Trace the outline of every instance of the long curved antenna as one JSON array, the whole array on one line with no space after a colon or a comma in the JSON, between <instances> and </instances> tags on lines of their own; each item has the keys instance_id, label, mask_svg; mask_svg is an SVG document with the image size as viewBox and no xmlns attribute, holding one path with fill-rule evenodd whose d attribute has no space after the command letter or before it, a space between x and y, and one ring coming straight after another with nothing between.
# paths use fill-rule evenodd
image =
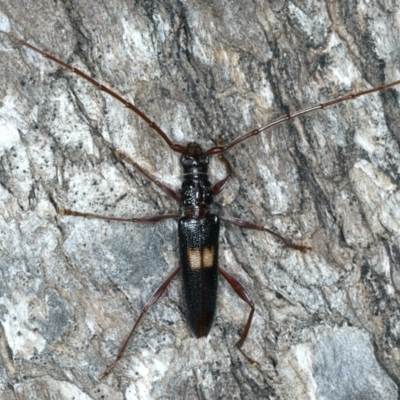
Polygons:
<instances>
[{"instance_id":1,"label":"long curved antenna","mask_svg":"<svg viewBox=\"0 0 400 400\"><path fill-rule=\"evenodd\" d=\"M209 149L205 152L205 155L212 155L221 154L241 142L251 137L255 136L268 129L283 122L288 121L295 118L309 113L313 111L326 108L335 104L354 99L361 96L372 93L385 90L389 88L400 84L400 80L398 80L387 84L355 93L351 93L341 97L295 112L292 114L288 114L277 119L259 128L253 130L241 136L224 146L220 145L214 146Z\"/></svg>"},{"instance_id":2,"label":"long curved antenna","mask_svg":"<svg viewBox=\"0 0 400 400\"><path fill-rule=\"evenodd\" d=\"M204 155L215 155L223 153L243 141L251 137L256 136L262 132L274 126L317 110L326 108L335 104L354 99L368 94L385 90L389 88L400 84L400 80L398 80L387 84L358 92L348 94L344 96L289 114L283 116L261 127L253 130L241 136L224 146L220 145L214 146L205 151ZM18 42L22 45L42 55L42 56L55 62L74 73L80 76L102 91L109 94L140 117L154 130L158 133L172 150L182 154L186 154L186 147L172 142L164 131L154 122L147 117L142 111L110 89L101 84L80 70L75 68L68 64L45 52L7 32L0 30L1 33Z\"/></svg>"},{"instance_id":3,"label":"long curved antenna","mask_svg":"<svg viewBox=\"0 0 400 400\"><path fill-rule=\"evenodd\" d=\"M183 154L185 153L185 147L179 144L174 144L163 130L154 122L147 117L142 111L113 91L95 80L80 70L74 67L41 50L19 38L7 32L0 30L1 33L18 42L22 45L40 54L44 57L58 64L85 79L97 88L113 97L120 102L127 108L135 113L149 125L149 127L156 131L173 151Z\"/></svg>"}]
</instances>

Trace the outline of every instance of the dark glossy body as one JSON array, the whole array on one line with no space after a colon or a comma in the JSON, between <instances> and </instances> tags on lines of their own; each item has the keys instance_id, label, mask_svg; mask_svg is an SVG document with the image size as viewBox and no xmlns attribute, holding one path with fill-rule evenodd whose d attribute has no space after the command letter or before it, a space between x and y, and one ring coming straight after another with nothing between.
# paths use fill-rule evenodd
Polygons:
<instances>
[{"instance_id":1,"label":"dark glossy body","mask_svg":"<svg viewBox=\"0 0 400 400\"><path fill-rule=\"evenodd\" d=\"M208 158L197 143L189 143L187 147L187 154L182 155L181 162L184 172L184 178L181 190L181 203L184 215L179 221L178 229L179 235L180 263L187 320L190 327L196 337L207 336L211 328L215 313L218 284L218 245L220 221L218 216L210 213L210 207L213 201L213 192L211 184L208 178Z\"/></svg>"},{"instance_id":2,"label":"dark glossy body","mask_svg":"<svg viewBox=\"0 0 400 400\"><path fill-rule=\"evenodd\" d=\"M219 227L220 222L218 216L213 214L210 214L205 217L198 219L190 217L184 217L179 220L179 247L184 299L188 324L196 337L207 336L211 328L215 313L217 296L218 282L218 249Z\"/></svg>"}]
</instances>

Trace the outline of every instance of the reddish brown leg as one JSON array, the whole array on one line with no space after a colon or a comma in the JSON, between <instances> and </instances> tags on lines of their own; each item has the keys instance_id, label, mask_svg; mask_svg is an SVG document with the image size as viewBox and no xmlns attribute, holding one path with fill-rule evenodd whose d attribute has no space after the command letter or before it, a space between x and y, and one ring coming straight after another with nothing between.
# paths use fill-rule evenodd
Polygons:
<instances>
[{"instance_id":1,"label":"reddish brown leg","mask_svg":"<svg viewBox=\"0 0 400 400\"><path fill-rule=\"evenodd\" d=\"M126 348L140 321L144 315L158 300L162 295L170 283L173 279L180 271L180 267L179 267L173 271L154 293L146 304L143 308L128 336L112 364L108 366L105 372L101 375L101 379L108 377L118 361L121 359Z\"/></svg>"},{"instance_id":2,"label":"reddish brown leg","mask_svg":"<svg viewBox=\"0 0 400 400\"><path fill-rule=\"evenodd\" d=\"M143 316L148 310L160 297L164 292L173 278L175 277L180 270L178 267L162 284L155 292L142 310L128 337L124 343L116 358L113 362L102 375L101 379L106 378L120 359L121 359L130 339ZM94 218L127 222L134 222L153 223L168 219L178 219L181 215L175 214L154 216L139 218L125 218L113 217L89 213L83 213L63 208L58 211L62 215L78 216L88 218Z\"/></svg>"},{"instance_id":3,"label":"reddish brown leg","mask_svg":"<svg viewBox=\"0 0 400 400\"><path fill-rule=\"evenodd\" d=\"M223 162L228 172L228 175L223 179L215 184L214 185L212 191L213 189L213 195L217 195L224 189L231 179L233 170L232 166L229 161L225 156L225 155L221 153L221 154L218 155L219 160ZM222 140L220 136L218 136L217 139L217 145L221 145Z\"/></svg>"},{"instance_id":4,"label":"reddish brown leg","mask_svg":"<svg viewBox=\"0 0 400 400\"><path fill-rule=\"evenodd\" d=\"M58 213L62 215L77 216L87 218L99 219L120 221L124 222L145 223L154 223L162 221L168 219L179 219L181 215L177 214L171 214L152 216L140 218L122 218L118 217L106 216L98 214L88 213L74 211L69 209L62 208L58 210Z\"/></svg>"},{"instance_id":5,"label":"reddish brown leg","mask_svg":"<svg viewBox=\"0 0 400 400\"><path fill-rule=\"evenodd\" d=\"M280 235L268 229L240 219L229 217L224 217L220 216L220 219L245 229L250 229L267 232L281 240L287 247L297 250L302 251L300 252L305 253L308 251L313 249L307 246L297 245L291 242Z\"/></svg>"},{"instance_id":6,"label":"reddish brown leg","mask_svg":"<svg viewBox=\"0 0 400 400\"><path fill-rule=\"evenodd\" d=\"M226 168L228 172L228 175L223 179L215 184L214 185L212 190L214 195L218 195L226 186L229 182L231 180L232 176L233 169L229 161L223 154L219 154L218 157L225 165Z\"/></svg>"},{"instance_id":7,"label":"reddish brown leg","mask_svg":"<svg viewBox=\"0 0 400 400\"><path fill-rule=\"evenodd\" d=\"M255 308L253 302L248 295L243 285L227 272L221 268L219 268L219 272L231 286L237 295L244 301L248 304L251 309L250 313L247 320L243 333L239 340L236 344L236 346L242 354L251 364L255 365L259 365L259 363L247 356L241 348L243 345L247 337L251 324Z\"/></svg>"},{"instance_id":8,"label":"reddish brown leg","mask_svg":"<svg viewBox=\"0 0 400 400\"><path fill-rule=\"evenodd\" d=\"M164 184L158 181L158 179L153 176L145 170L128 156L123 152L119 150L115 150L114 153L117 157L121 159L130 164L136 169L149 179L149 180L155 184L165 193L169 196L171 197L178 202L182 201L181 200L180 196L173 190Z\"/></svg>"}]
</instances>

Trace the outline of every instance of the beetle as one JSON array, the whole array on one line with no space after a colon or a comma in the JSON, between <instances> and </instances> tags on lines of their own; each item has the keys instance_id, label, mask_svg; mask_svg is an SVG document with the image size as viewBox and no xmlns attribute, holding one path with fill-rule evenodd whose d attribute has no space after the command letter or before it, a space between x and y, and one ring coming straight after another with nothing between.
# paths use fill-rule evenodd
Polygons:
<instances>
[{"instance_id":1,"label":"beetle","mask_svg":"<svg viewBox=\"0 0 400 400\"><path fill-rule=\"evenodd\" d=\"M219 216L211 212L212 199L223 190L232 178L233 168L224 153L236 145L273 127L297 117L346 101L375 92L382 91L400 84L399 80L380 86L346 95L281 117L265 125L250 131L225 145L221 144L219 139L217 145L205 150L197 143L191 142L184 146L173 142L163 130L144 113L135 106L107 87L101 84L83 72L9 33L0 30L0 33L56 63L84 79L96 87L114 98L136 114L152 128L174 152L180 154L180 161L183 171L183 182L179 193L160 182L122 151L115 148L114 153L116 157L135 168L165 193L179 203L182 213L151 216L138 218L122 218L89 213L62 208L57 210L60 215L138 223L154 223L173 218L178 221L180 264L164 281L151 297L142 310L116 357L103 374L102 378L107 377L121 358L142 317L161 296L174 278L182 271L182 282L187 321L195 337L207 336L210 331L215 314L219 273L229 283L237 295L249 305L250 311L243 332L235 346L251 364L258 364L242 350L250 328L255 308L254 304L242 284L226 271L218 266L218 244L220 220L243 228L266 232L278 238L285 246L304 253L312 249L308 246L295 244L279 234L264 227L236 218ZM217 156L228 172L223 179L212 185L208 177L209 156Z\"/></svg>"}]
</instances>

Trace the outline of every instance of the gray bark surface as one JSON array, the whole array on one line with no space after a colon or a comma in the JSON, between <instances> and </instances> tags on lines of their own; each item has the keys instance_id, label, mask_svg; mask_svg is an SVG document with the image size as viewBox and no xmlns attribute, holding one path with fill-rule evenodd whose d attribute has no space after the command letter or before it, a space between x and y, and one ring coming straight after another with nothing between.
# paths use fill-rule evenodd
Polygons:
<instances>
[{"instance_id":1,"label":"gray bark surface","mask_svg":"<svg viewBox=\"0 0 400 400\"><path fill-rule=\"evenodd\" d=\"M286 248L272 236L226 225L221 230L220 265L243 284L257 307L244 351L261 364L252 367L235 348L250 309L220 280L217 317L209 337L196 340L188 329L183 314L179 278L174 281L160 302L146 315L125 354L109 378L101 382L98 377L112 361L147 299L178 264L176 221L153 224L132 224L58 216L56 207L124 217L175 213L179 206L137 172L116 159L111 149L120 148L162 181L178 191L180 184L179 156L171 152L161 138L130 111L77 76L0 35L0 399L397 399L400 380L400 197L399 106L398 89L370 95L280 125L227 151L234 168L234 180L218 198L217 212L255 222L314 249L305 255ZM220 133L225 143L280 116L352 92L400 79L400 5L394 1L181 1L13 1L0 0L0 27L84 71L137 105L177 143L198 142L205 148L212 146ZM224 168L215 157L210 167L213 182L223 177Z\"/></svg>"}]
</instances>

